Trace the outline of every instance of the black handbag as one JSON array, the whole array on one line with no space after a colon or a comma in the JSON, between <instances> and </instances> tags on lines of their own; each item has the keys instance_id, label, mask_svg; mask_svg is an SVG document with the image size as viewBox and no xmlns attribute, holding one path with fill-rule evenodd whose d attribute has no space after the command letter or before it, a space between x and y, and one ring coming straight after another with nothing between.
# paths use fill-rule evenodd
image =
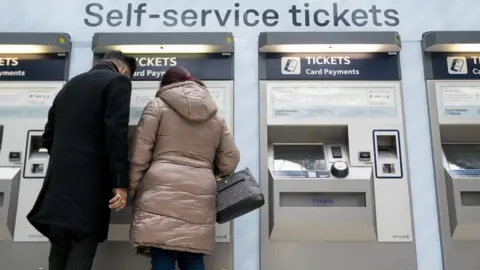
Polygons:
<instances>
[{"instance_id":1,"label":"black handbag","mask_svg":"<svg viewBox=\"0 0 480 270\"><path fill-rule=\"evenodd\" d=\"M260 189L260 187L247 167L246 169L236 172L218 179L217 184L217 223L225 223L259 208L265 204L264 196Z\"/></svg>"}]
</instances>

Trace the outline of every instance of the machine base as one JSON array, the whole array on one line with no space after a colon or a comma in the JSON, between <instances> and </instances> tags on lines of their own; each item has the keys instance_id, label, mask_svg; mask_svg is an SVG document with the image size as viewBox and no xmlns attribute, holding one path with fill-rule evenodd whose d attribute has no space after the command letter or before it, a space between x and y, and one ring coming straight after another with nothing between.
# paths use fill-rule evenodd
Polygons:
<instances>
[{"instance_id":1,"label":"machine base","mask_svg":"<svg viewBox=\"0 0 480 270\"><path fill-rule=\"evenodd\" d=\"M1 263L0 268L2 270L35 269L48 269L48 259L50 248L50 243L18 243L7 241L0 241L0 259ZM149 258L135 254L130 243L126 242L107 242L99 245L97 252L93 270L105 270L113 269L118 270L147 269L151 268ZM233 260L231 250L227 247L228 243L217 243L216 248L215 255L210 257L205 257L205 265L207 270L233 270Z\"/></svg>"},{"instance_id":2,"label":"machine base","mask_svg":"<svg viewBox=\"0 0 480 270\"><path fill-rule=\"evenodd\" d=\"M261 269L264 270L318 269L341 270L370 270L374 269L383 270L417 270L417 265L415 251L415 245L412 243L369 243L365 242L359 243L329 243L325 242L321 244L315 243L301 243L297 244L290 242L279 242L275 241L266 244L261 250Z\"/></svg>"}]
</instances>

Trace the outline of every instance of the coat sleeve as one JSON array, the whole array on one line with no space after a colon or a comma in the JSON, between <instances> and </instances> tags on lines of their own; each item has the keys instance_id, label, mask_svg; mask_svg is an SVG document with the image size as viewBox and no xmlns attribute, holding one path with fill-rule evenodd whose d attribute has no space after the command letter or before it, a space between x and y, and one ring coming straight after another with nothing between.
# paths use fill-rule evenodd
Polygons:
<instances>
[{"instance_id":1,"label":"coat sleeve","mask_svg":"<svg viewBox=\"0 0 480 270\"><path fill-rule=\"evenodd\" d=\"M139 121L134 139L132 143L132 153L130 169L130 180L129 191L131 195L135 195L136 190L151 162L153 154L153 150L155 145L162 114L162 112L156 100L152 100L146 106Z\"/></svg>"},{"instance_id":2,"label":"coat sleeve","mask_svg":"<svg viewBox=\"0 0 480 270\"><path fill-rule=\"evenodd\" d=\"M220 142L216 151L215 164L215 168L217 173L221 176L230 174L234 172L240 160L240 153L236 146L232 135L228 128L224 119L222 119L222 134Z\"/></svg>"},{"instance_id":3,"label":"coat sleeve","mask_svg":"<svg viewBox=\"0 0 480 270\"><path fill-rule=\"evenodd\" d=\"M55 99L54 101L48 112L48 119L44 129L44 132L42 136L42 147L46 148L49 154L50 154L53 144L54 137L55 123Z\"/></svg>"},{"instance_id":4,"label":"coat sleeve","mask_svg":"<svg viewBox=\"0 0 480 270\"><path fill-rule=\"evenodd\" d=\"M125 76L116 76L109 84L106 90L105 129L105 142L109 163L110 170L112 174L112 188L128 188L128 172L129 168L128 153L128 129L130 109L130 103L132 88L131 81Z\"/></svg>"}]
</instances>

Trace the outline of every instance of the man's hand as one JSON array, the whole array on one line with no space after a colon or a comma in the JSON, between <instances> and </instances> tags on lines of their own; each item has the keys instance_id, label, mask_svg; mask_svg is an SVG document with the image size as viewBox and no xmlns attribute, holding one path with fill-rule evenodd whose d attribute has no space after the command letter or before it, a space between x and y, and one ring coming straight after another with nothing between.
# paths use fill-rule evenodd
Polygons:
<instances>
[{"instance_id":1,"label":"man's hand","mask_svg":"<svg viewBox=\"0 0 480 270\"><path fill-rule=\"evenodd\" d=\"M109 207L110 209L114 209L117 211L119 211L126 207L127 199L127 193L126 189L117 188L112 190L115 195L109 202Z\"/></svg>"}]
</instances>

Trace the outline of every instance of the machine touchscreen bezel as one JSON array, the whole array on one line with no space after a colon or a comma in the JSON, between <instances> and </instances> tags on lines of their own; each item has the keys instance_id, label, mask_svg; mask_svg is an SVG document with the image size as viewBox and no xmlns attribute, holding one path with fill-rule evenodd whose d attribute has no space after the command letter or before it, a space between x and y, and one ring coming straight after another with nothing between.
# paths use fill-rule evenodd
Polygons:
<instances>
[{"instance_id":1,"label":"machine touchscreen bezel","mask_svg":"<svg viewBox=\"0 0 480 270\"><path fill-rule=\"evenodd\" d=\"M444 157L449 170L480 170L480 143L445 143L441 145L444 153ZM469 160L464 160L460 164L458 158L463 159L467 156ZM477 166L469 166L469 164L472 165L472 159Z\"/></svg>"},{"instance_id":2,"label":"machine touchscreen bezel","mask_svg":"<svg viewBox=\"0 0 480 270\"><path fill-rule=\"evenodd\" d=\"M325 145L322 143L276 143L272 145L273 153L273 166L275 171L323 171L328 170L327 161L327 154L325 150ZM308 167L303 163L300 169L290 168L287 169L281 168L284 162L288 162L297 163L285 158L278 158L278 152L275 151L280 147L301 147L303 146L312 147L312 151L310 152L310 157L314 157L315 155L319 155L315 158L311 160L318 163ZM306 158L302 159L292 159L297 161L302 160L306 161ZM319 153L311 154L311 153L315 151L317 149ZM282 161L282 165L277 165L278 161ZM297 154L297 156L301 156L303 154Z\"/></svg>"}]
</instances>

